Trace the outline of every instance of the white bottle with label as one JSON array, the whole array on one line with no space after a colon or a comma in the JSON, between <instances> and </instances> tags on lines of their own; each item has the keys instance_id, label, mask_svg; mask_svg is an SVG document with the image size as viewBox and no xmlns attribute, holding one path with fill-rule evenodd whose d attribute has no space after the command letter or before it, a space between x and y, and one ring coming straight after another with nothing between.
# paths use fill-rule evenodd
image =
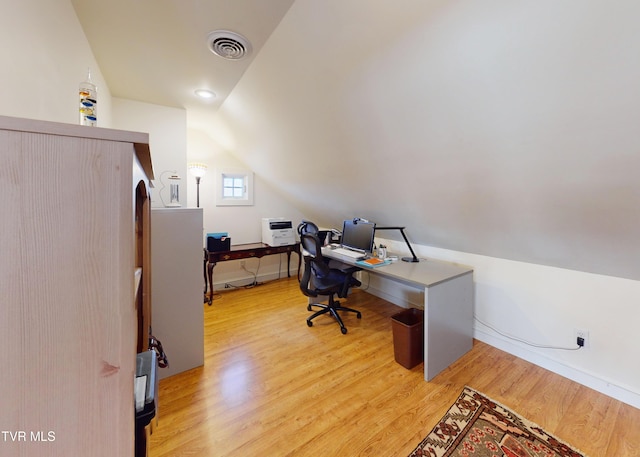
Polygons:
<instances>
[{"instance_id":1,"label":"white bottle with label","mask_svg":"<svg viewBox=\"0 0 640 457\"><path fill-rule=\"evenodd\" d=\"M80 125L97 126L97 86L92 82L90 68L87 71L87 77L85 81L80 83L79 88L79 105Z\"/></svg>"}]
</instances>

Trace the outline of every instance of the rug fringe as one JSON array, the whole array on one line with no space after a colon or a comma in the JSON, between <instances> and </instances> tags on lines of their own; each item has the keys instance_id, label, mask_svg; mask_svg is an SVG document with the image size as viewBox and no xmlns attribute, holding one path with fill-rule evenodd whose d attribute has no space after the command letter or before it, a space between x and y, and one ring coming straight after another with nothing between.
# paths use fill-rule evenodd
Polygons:
<instances>
[{"instance_id":1,"label":"rug fringe","mask_svg":"<svg viewBox=\"0 0 640 457\"><path fill-rule=\"evenodd\" d=\"M479 391L467 385L465 385L462 391L444 415L433 428L412 452L408 457L423 455L423 447L429 443L438 446L443 445L439 442L450 433L446 426L437 432L439 425L448 418L451 418L450 413L455 407L459 412L456 414L460 415L461 410L465 415L464 411L473 397L480 397L489 404L483 406L494 410L501 415L506 414L508 420L514 420L514 425L519 428L524 427L539 440L543 443L549 443L562 449L562 456L566 453L574 454L579 457L587 457L589 456L577 448L563 440L559 439L556 435L548 432L542 427L534 422L527 419L510 408ZM448 455L448 443L445 447L439 447L438 456L442 450ZM444 429L444 435L437 435L443 431ZM482 408L482 403L476 408ZM472 409L469 413L475 414ZM432 453L434 448L429 448ZM437 433L434 438L433 433ZM481 409L475 409L476 412Z\"/></svg>"}]
</instances>

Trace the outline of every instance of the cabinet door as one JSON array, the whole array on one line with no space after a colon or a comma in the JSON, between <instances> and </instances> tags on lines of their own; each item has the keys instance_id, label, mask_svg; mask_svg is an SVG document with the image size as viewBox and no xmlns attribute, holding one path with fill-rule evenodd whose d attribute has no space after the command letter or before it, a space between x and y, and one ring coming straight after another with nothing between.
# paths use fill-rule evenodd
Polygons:
<instances>
[{"instance_id":1,"label":"cabinet door","mask_svg":"<svg viewBox=\"0 0 640 457\"><path fill-rule=\"evenodd\" d=\"M133 303L134 235L131 192L133 147L130 143L30 133L0 131L0 188L2 215L0 219L0 364L0 412L0 430L26 433L17 439L0 442L3 455L67 457L71 455L112 456L133 456L133 380L135 364L135 315Z\"/></svg>"}]
</instances>

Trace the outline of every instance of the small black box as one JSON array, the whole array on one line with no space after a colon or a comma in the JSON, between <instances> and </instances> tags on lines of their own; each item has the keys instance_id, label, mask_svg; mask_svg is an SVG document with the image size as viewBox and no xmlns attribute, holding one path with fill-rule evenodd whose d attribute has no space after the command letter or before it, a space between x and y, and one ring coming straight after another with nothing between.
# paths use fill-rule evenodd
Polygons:
<instances>
[{"instance_id":1,"label":"small black box","mask_svg":"<svg viewBox=\"0 0 640 457\"><path fill-rule=\"evenodd\" d=\"M207 251L214 252L230 251L231 241L231 237L217 237L207 236Z\"/></svg>"}]
</instances>

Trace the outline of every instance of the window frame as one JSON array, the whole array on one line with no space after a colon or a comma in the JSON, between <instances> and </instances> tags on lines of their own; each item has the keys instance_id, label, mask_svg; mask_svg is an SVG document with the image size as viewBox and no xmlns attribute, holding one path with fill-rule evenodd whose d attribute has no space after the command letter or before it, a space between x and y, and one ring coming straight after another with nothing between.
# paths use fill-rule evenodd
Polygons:
<instances>
[{"instance_id":1,"label":"window frame","mask_svg":"<svg viewBox=\"0 0 640 457\"><path fill-rule=\"evenodd\" d=\"M238 169L226 168L218 171L217 175L216 196L216 206L253 206L254 202L253 193L253 172L245 169ZM225 180L230 178L236 179L241 178L244 183L244 191L241 197L224 197Z\"/></svg>"}]
</instances>

